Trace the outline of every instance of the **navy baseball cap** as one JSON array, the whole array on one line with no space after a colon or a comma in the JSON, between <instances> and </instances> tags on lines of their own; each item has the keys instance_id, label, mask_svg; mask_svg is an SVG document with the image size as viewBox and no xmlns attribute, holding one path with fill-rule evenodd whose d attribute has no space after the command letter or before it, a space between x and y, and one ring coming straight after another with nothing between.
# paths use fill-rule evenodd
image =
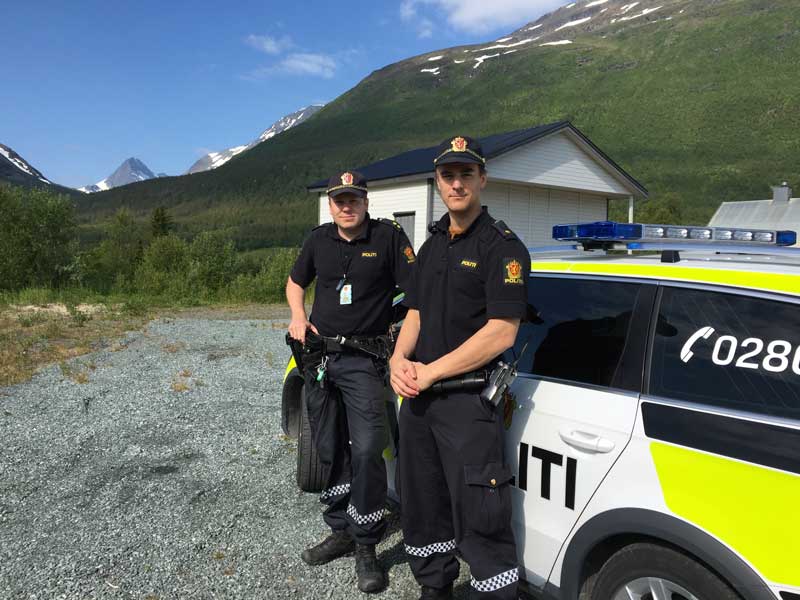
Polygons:
<instances>
[{"instance_id":1,"label":"navy baseball cap","mask_svg":"<svg viewBox=\"0 0 800 600\"><path fill-rule=\"evenodd\" d=\"M345 171L330 178L328 184L327 192L328 196L333 197L346 193L351 193L362 198L367 197L367 181L363 174L355 171Z\"/></svg>"},{"instance_id":2,"label":"navy baseball cap","mask_svg":"<svg viewBox=\"0 0 800 600\"><path fill-rule=\"evenodd\" d=\"M486 161L481 146L479 142L472 138L467 136L457 136L448 139L440 143L436 150L436 157L434 160L434 166L452 163L473 163L481 165L485 165Z\"/></svg>"}]
</instances>

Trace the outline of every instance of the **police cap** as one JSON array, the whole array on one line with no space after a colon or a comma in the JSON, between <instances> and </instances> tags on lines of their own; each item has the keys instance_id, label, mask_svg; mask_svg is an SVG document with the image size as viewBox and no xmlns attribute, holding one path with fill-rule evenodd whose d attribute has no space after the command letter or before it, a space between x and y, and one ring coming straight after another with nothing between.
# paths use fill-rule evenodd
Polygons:
<instances>
[{"instance_id":1,"label":"police cap","mask_svg":"<svg viewBox=\"0 0 800 600\"><path fill-rule=\"evenodd\" d=\"M367 196L367 181L363 174L355 171L345 171L329 178L328 187L326 191L329 197L334 197L346 193L350 193L363 198Z\"/></svg>"},{"instance_id":2,"label":"police cap","mask_svg":"<svg viewBox=\"0 0 800 600\"><path fill-rule=\"evenodd\" d=\"M471 137L465 136L457 136L443 141L439 145L436 150L436 157L434 160L434 166L452 163L473 163L484 166L486 161L480 143Z\"/></svg>"}]
</instances>

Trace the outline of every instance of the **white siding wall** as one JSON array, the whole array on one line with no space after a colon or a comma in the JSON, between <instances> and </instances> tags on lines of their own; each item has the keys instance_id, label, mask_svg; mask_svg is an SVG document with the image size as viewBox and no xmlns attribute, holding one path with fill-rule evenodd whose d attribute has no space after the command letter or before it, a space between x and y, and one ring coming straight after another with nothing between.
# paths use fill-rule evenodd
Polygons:
<instances>
[{"instance_id":1,"label":"white siding wall","mask_svg":"<svg viewBox=\"0 0 800 600\"><path fill-rule=\"evenodd\" d=\"M539 185L585 190L601 193L629 195L629 191L594 159L563 133L559 133L520 147L488 161L487 167L490 177Z\"/></svg>"},{"instance_id":2,"label":"white siding wall","mask_svg":"<svg viewBox=\"0 0 800 600\"><path fill-rule=\"evenodd\" d=\"M386 218L393 219L394 213L403 212L415 212L414 243L416 252L426 239L427 229L427 224L431 218L427 214L427 208L428 188L426 179L388 186L371 185L368 195L369 199L369 213L374 218ZM326 193L320 193L319 223L331 222Z\"/></svg>"},{"instance_id":3,"label":"white siding wall","mask_svg":"<svg viewBox=\"0 0 800 600\"><path fill-rule=\"evenodd\" d=\"M552 237L552 226L556 224L605 220L607 216L607 204L605 196L588 192L571 192L540 187L515 185L494 182L490 182L481 194L481 203L486 206L494 218L505 221L528 247L554 244ZM437 194L434 199L434 219L440 218L445 212L445 206Z\"/></svg>"}]
</instances>

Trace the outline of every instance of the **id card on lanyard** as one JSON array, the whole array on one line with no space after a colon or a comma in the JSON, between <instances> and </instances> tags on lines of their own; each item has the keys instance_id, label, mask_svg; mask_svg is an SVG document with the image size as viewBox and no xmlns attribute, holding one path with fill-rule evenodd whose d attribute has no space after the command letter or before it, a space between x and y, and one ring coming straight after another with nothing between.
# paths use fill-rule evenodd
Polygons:
<instances>
[{"instance_id":1,"label":"id card on lanyard","mask_svg":"<svg viewBox=\"0 0 800 600\"><path fill-rule=\"evenodd\" d=\"M342 263L343 275L337 286L337 290L339 293L339 301L340 305L351 305L353 301L352 292L352 284L347 282L347 275L352 258L348 251L342 258L341 251L341 247L339 247L340 259Z\"/></svg>"},{"instance_id":2,"label":"id card on lanyard","mask_svg":"<svg viewBox=\"0 0 800 600\"><path fill-rule=\"evenodd\" d=\"M352 285L348 283L342 286L340 292L340 305L348 305L352 304Z\"/></svg>"}]
</instances>

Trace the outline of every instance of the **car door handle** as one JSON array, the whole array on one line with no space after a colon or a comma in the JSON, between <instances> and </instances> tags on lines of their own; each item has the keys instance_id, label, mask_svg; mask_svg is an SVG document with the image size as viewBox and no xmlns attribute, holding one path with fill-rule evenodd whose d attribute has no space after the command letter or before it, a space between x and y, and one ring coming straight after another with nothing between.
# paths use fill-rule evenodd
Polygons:
<instances>
[{"instance_id":1,"label":"car door handle","mask_svg":"<svg viewBox=\"0 0 800 600\"><path fill-rule=\"evenodd\" d=\"M582 450L600 453L607 453L613 450L615 446L614 441L587 432L569 429L559 431L560 438L567 444Z\"/></svg>"}]
</instances>

